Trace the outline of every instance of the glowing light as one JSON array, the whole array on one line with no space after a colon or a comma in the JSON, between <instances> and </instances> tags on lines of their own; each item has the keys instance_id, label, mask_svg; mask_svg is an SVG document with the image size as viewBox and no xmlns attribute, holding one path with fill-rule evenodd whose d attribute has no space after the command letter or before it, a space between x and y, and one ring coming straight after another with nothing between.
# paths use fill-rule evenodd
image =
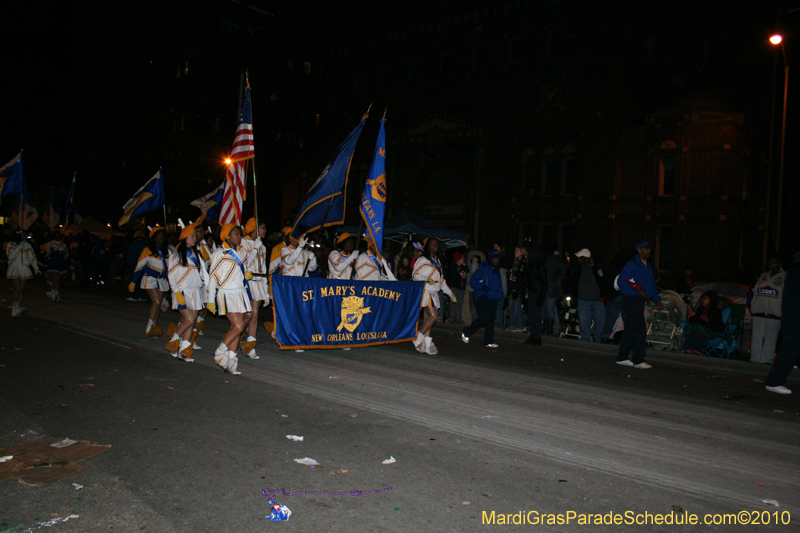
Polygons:
<instances>
[{"instance_id":1,"label":"glowing light","mask_svg":"<svg viewBox=\"0 0 800 533\"><path fill-rule=\"evenodd\" d=\"M109 223L107 223L107 227L111 227L111 224Z\"/></svg>"},{"instance_id":2,"label":"glowing light","mask_svg":"<svg viewBox=\"0 0 800 533\"><path fill-rule=\"evenodd\" d=\"M232 164L232 160L230 158L226 158L225 160L225 164L227 165L231 165Z\"/></svg>"},{"instance_id":3,"label":"glowing light","mask_svg":"<svg viewBox=\"0 0 800 533\"><path fill-rule=\"evenodd\" d=\"M782 37L780 34L776 34L772 36L771 36L769 40L773 45L777 45L781 43L782 41Z\"/></svg>"}]
</instances>

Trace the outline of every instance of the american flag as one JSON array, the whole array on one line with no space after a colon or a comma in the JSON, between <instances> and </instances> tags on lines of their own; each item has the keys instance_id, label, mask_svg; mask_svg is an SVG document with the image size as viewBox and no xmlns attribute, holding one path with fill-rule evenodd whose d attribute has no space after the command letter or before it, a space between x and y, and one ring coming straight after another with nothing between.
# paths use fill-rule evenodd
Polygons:
<instances>
[{"instance_id":1,"label":"american flag","mask_svg":"<svg viewBox=\"0 0 800 533\"><path fill-rule=\"evenodd\" d=\"M241 224L243 202L245 198L246 168L246 160L254 157L254 146L251 111L250 88L248 83L246 90L245 102L242 109L241 120L237 130L227 171L219 224Z\"/></svg>"}]
</instances>

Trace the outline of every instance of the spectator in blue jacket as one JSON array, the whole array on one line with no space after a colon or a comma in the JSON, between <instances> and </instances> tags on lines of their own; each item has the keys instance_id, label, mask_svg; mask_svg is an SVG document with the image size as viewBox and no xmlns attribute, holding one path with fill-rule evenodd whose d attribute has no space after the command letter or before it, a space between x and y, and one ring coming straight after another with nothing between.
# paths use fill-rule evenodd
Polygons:
<instances>
[{"instance_id":1,"label":"spectator in blue jacket","mask_svg":"<svg viewBox=\"0 0 800 533\"><path fill-rule=\"evenodd\" d=\"M499 265L502 254L497 250L491 250L488 255L488 262L483 262L469 279L469 284L474 290L475 302L478 316L462 333L462 341L467 344L471 336L481 328L486 328L483 342L484 347L496 348L499 346L494 343L494 324L497 312L497 305L504 297L502 280Z\"/></svg>"},{"instance_id":2,"label":"spectator in blue jacket","mask_svg":"<svg viewBox=\"0 0 800 533\"><path fill-rule=\"evenodd\" d=\"M625 366L632 366L639 369L648 369L653 367L645 362L647 328L644 315L644 309L646 301L657 302L662 309L659 296L657 282L659 278L658 270L650 260L653 247L646 241L640 241L636 246L637 254L624 266L617 279L617 284L623 296L621 310L625 328L623 332L616 363ZM628 359L632 352L632 360Z\"/></svg>"}]
</instances>

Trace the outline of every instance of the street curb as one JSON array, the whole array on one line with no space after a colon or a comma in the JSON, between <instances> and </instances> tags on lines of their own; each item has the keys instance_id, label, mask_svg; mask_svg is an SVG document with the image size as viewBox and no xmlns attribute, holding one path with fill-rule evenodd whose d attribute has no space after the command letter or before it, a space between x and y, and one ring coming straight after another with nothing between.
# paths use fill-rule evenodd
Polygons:
<instances>
[{"instance_id":1,"label":"street curb","mask_svg":"<svg viewBox=\"0 0 800 533\"><path fill-rule=\"evenodd\" d=\"M690 354L648 349L646 356L648 362L655 363L675 364L716 371L722 371L742 373L758 377L765 380L771 366L751 363L747 361L726 359L694 355ZM581 353L594 356L608 358L616 357L618 346L613 344L608 344L591 343L574 339L542 336L543 346L570 350L580 350ZM495 338L523 343L528 337L528 333L516 333L495 329ZM440 322L433 326L437 329L446 330L455 334L460 333L464 326ZM800 381L797 370L788 376L789 381Z\"/></svg>"}]
</instances>

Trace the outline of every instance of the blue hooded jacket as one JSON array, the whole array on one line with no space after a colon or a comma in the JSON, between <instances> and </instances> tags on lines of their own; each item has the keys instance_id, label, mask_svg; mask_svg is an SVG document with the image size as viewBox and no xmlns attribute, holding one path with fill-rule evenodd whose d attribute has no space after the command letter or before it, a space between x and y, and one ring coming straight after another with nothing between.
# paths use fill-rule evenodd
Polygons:
<instances>
[{"instance_id":1,"label":"blue hooded jacket","mask_svg":"<svg viewBox=\"0 0 800 533\"><path fill-rule=\"evenodd\" d=\"M490 262L482 262L478 268L469 279L469 284L474 290L475 299L485 295L490 301L499 301L503 299L503 289L499 266L491 264ZM499 257L502 255L494 249L488 253L488 260L490 261L495 257Z\"/></svg>"},{"instance_id":2,"label":"blue hooded jacket","mask_svg":"<svg viewBox=\"0 0 800 533\"><path fill-rule=\"evenodd\" d=\"M646 299L655 302L660 302L657 283L660 278L659 273L651 259L646 265L642 260L639 255L635 255L623 268L619 275L617 283L623 295L638 297L640 290L644 290L647 294ZM631 283L640 285L641 289L636 289Z\"/></svg>"}]
</instances>

